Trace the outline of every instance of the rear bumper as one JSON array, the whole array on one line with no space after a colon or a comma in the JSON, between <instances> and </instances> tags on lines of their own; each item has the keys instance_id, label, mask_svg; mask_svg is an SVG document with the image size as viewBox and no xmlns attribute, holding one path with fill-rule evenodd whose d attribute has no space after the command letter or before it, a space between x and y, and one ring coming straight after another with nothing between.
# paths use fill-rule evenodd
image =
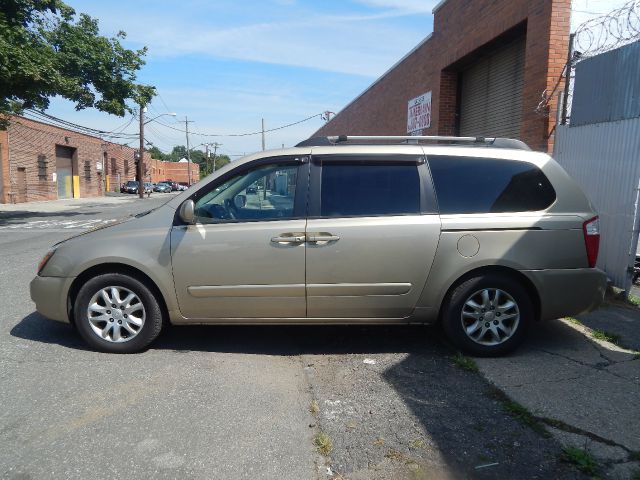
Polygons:
<instances>
[{"instance_id":1,"label":"rear bumper","mask_svg":"<svg viewBox=\"0 0 640 480\"><path fill-rule=\"evenodd\" d=\"M50 319L66 323L70 323L67 310L67 293L74 278L48 277L37 276L30 282L30 294L31 298L36 304L36 310L44 316Z\"/></svg>"},{"instance_id":2,"label":"rear bumper","mask_svg":"<svg viewBox=\"0 0 640 480\"><path fill-rule=\"evenodd\" d=\"M540 297L540 319L544 320L576 315L596 309L603 301L607 283L607 278L604 272L596 268L584 268L581 269L527 270L521 272L530 279L537 289Z\"/></svg>"}]
</instances>

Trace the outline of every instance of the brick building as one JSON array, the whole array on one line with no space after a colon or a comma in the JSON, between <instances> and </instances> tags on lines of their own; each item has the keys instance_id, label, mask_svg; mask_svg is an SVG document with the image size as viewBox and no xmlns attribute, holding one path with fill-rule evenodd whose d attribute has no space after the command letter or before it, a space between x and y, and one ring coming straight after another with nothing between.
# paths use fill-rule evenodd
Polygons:
<instances>
[{"instance_id":1,"label":"brick building","mask_svg":"<svg viewBox=\"0 0 640 480\"><path fill-rule=\"evenodd\" d=\"M408 133L428 135L503 136L521 139L537 150L552 150L557 94L563 87L562 74L567 55L571 7L571 0L444 0L434 8L434 32L410 52L318 131L315 135L404 135ZM541 110L539 106L544 92L553 93Z\"/></svg>"},{"instance_id":2,"label":"brick building","mask_svg":"<svg viewBox=\"0 0 640 480\"><path fill-rule=\"evenodd\" d=\"M100 138L61 128L21 117L14 117L8 129L0 132L0 203L16 203L64 198L94 197L103 195L107 191L119 191L119 186L126 181L135 179L136 169L134 154L136 150L130 147L106 141ZM180 182L188 182L187 165L151 159L150 155L145 152L145 181L156 182L169 179ZM199 179L199 165L191 163L192 183Z\"/></svg>"}]
</instances>

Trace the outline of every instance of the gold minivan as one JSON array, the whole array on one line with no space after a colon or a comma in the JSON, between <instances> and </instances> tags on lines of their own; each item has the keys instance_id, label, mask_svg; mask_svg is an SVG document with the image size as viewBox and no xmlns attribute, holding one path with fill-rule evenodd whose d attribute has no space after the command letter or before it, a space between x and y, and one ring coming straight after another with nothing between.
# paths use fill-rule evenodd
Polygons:
<instances>
[{"instance_id":1,"label":"gold minivan","mask_svg":"<svg viewBox=\"0 0 640 480\"><path fill-rule=\"evenodd\" d=\"M143 350L158 336L164 324L426 324L440 322L448 337L462 350L478 355L499 355L512 350L523 341L528 327L538 322L595 309L603 299L607 276L595 267L599 243L599 218L580 188L550 156L532 151L518 140L463 137L339 137L312 138L290 149L262 152L234 161L160 207L110 226L90 231L55 245L44 257L31 284L31 296L42 316L73 324L90 347L107 352L128 353Z\"/></svg>"}]
</instances>

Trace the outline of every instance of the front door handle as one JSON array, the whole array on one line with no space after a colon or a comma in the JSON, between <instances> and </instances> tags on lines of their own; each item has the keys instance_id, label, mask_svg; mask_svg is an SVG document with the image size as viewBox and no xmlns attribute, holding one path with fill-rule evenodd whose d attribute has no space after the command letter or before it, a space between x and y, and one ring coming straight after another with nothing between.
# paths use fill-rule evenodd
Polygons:
<instances>
[{"instance_id":1,"label":"front door handle","mask_svg":"<svg viewBox=\"0 0 640 480\"><path fill-rule=\"evenodd\" d=\"M341 238L339 236L324 232L315 233L307 234L307 242L326 242L337 241Z\"/></svg>"},{"instance_id":2,"label":"front door handle","mask_svg":"<svg viewBox=\"0 0 640 480\"><path fill-rule=\"evenodd\" d=\"M301 233L284 233L279 236L273 237L271 238L271 242L276 243L301 243L305 242L305 235Z\"/></svg>"}]
</instances>

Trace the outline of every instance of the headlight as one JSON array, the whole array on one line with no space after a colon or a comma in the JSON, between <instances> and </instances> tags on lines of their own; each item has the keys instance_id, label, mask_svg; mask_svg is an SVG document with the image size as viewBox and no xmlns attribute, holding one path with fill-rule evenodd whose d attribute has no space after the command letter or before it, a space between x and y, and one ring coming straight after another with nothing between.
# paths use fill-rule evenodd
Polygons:
<instances>
[{"instance_id":1,"label":"headlight","mask_svg":"<svg viewBox=\"0 0 640 480\"><path fill-rule=\"evenodd\" d=\"M54 254L56 250L55 248L51 248L45 255L39 263L38 266L37 275L40 275L42 271Z\"/></svg>"}]
</instances>

